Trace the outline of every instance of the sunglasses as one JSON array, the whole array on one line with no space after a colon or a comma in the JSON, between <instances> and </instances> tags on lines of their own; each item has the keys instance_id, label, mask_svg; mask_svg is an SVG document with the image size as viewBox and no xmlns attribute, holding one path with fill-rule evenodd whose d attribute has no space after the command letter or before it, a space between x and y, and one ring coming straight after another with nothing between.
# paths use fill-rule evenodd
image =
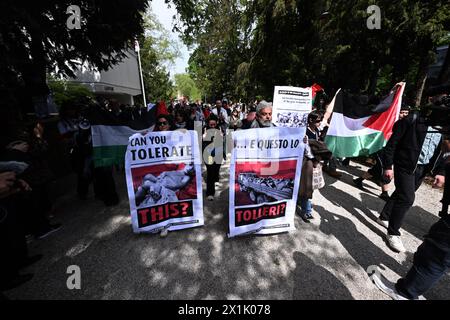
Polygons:
<instances>
[{"instance_id":1,"label":"sunglasses","mask_svg":"<svg viewBox=\"0 0 450 320\"><path fill-rule=\"evenodd\" d=\"M168 124L168 122L158 122L158 124L157 122L158 126L164 126Z\"/></svg>"}]
</instances>

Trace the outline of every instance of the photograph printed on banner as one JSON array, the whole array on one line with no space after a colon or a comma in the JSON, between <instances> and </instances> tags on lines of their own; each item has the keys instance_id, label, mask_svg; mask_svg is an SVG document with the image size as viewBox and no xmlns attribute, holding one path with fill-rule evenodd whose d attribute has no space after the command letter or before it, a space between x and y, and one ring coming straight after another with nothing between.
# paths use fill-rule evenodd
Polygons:
<instances>
[{"instance_id":1,"label":"photograph printed on banner","mask_svg":"<svg viewBox=\"0 0 450 320\"><path fill-rule=\"evenodd\" d=\"M292 112L280 112L276 114L277 123L276 121L277 126L282 127L306 127L307 123L307 119L308 113Z\"/></svg>"},{"instance_id":2,"label":"photograph printed on banner","mask_svg":"<svg viewBox=\"0 0 450 320\"><path fill-rule=\"evenodd\" d=\"M136 208L139 209L150 207L167 203L171 203L186 200L193 200L197 199L197 190L195 168L193 163L185 164L186 163L168 164L162 164L133 168L131 170L135 195Z\"/></svg>"},{"instance_id":3,"label":"photograph printed on banner","mask_svg":"<svg viewBox=\"0 0 450 320\"><path fill-rule=\"evenodd\" d=\"M293 198L294 183L297 161L295 160L287 160L285 161L279 161L277 174L263 175L263 171L274 164L270 162L250 162L236 163L235 190L235 207L256 204L269 203L284 200L289 200Z\"/></svg>"}]
</instances>

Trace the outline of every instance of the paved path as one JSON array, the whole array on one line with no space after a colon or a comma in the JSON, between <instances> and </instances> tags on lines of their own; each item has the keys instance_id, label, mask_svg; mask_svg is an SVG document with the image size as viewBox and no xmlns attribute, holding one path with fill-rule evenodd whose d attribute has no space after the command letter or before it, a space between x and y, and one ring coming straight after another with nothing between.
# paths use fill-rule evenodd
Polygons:
<instances>
[{"instance_id":1,"label":"paved path","mask_svg":"<svg viewBox=\"0 0 450 320\"><path fill-rule=\"evenodd\" d=\"M102 203L91 199L82 201L70 194L58 199L55 221L64 223L61 230L45 239L30 243L31 253L43 253L45 257L26 271L35 273L34 279L20 287L5 293L11 299L302 299L389 299L371 284L365 271L372 265L381 266L383 275L393 282L410 268L413 253L421 242L421 238L438 218L440 192L424 184L418 191L415 204L406 219L403 232L404 245L409 252L397 255L387 247L384 240L385 230L374 221L376 213L382 209L384 201L378 198L379 188L371 182L365 182L367 193L353 187L352 179L367 168L352 162L349 168L342 168L343 177L339 180L326 176L327 186L314 194L314 220L309 225L296 217L296 231L272 236L252 236L228 239L226 235L227 225L228 194L227 173L230 167L224 164L217 200L213 202L205 202L205 227L169 233L168 238L161 238L157 235L136 235L132 233L123 173L119 173L116 179L122 198L120 205L106 209ZM429 299L450 299L450 276L446 275L425 297ZM67 290L67 267L71 265L79 265L82 277L81 290Z\"/></svg>"}]
</instances>

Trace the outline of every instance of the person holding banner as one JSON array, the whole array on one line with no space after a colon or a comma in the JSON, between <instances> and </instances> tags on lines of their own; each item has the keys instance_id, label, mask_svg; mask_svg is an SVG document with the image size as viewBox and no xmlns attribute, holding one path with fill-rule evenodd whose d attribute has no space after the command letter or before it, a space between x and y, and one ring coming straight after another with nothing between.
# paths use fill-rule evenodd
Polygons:
<instances>
[{"instance_id":1,"label":"person holding banner","mask_svg":"<svg viewBox=\"0 0 450 320\"><path fill-rule=\"evenodd\" d=\"M203 135L203 154L207 156L207 159L204 159L207 171L207 176L206 180L207 186L206 194L209 201L213 201L215 193L215 183L219 181L219 174L222 162L220 150L223 145L220 140L224 138L218 128L218 118L212 113L207 120ZM215 152L218 148L219 152Z\"/></svg>"},{"instance_id":2,"label":"person holding banner","mask_svg":"<svg viewBox=\"0 0 450 320\"><path fill-rule=\"evenodd\" d=\"M256 117L253 121L250 126L251 129L256 128L265 128L272 127L276 126L272 123L272 103L264 100L263 100L257 105L256 110Z\"/></svg>"},{"instance_id":3,"label":"person holding banner","mask_svg":"<svg viewBox=\"0 0 450 320\"><path fill-rule=\"evenodd\" d=\"M154 131L171 131L175 130L175 126L173 122L172 117L168 114L161 114L157 116L156 123L154 129Z\"/></svg>"}]
</instances>

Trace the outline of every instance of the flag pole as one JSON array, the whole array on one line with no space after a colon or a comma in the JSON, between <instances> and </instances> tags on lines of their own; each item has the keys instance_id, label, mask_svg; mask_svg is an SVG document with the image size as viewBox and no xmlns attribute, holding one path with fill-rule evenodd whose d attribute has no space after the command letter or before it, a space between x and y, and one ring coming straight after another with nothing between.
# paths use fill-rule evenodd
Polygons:
<instances>
[{"instance_id":1,"label":"flag pole","mask_svg":"<svg viewBox=\"0 0 450 320\"><path fill-rule=\"evenodd\" d=\"M142 71L140 55L140 48L138 40L135 40L135 52L137 53L138 59L138 64L140 76L141 84L141 88L143 97L144 107L147 108L146 98L145 93L144 85Z\"/></svg>"}]
</instances>

